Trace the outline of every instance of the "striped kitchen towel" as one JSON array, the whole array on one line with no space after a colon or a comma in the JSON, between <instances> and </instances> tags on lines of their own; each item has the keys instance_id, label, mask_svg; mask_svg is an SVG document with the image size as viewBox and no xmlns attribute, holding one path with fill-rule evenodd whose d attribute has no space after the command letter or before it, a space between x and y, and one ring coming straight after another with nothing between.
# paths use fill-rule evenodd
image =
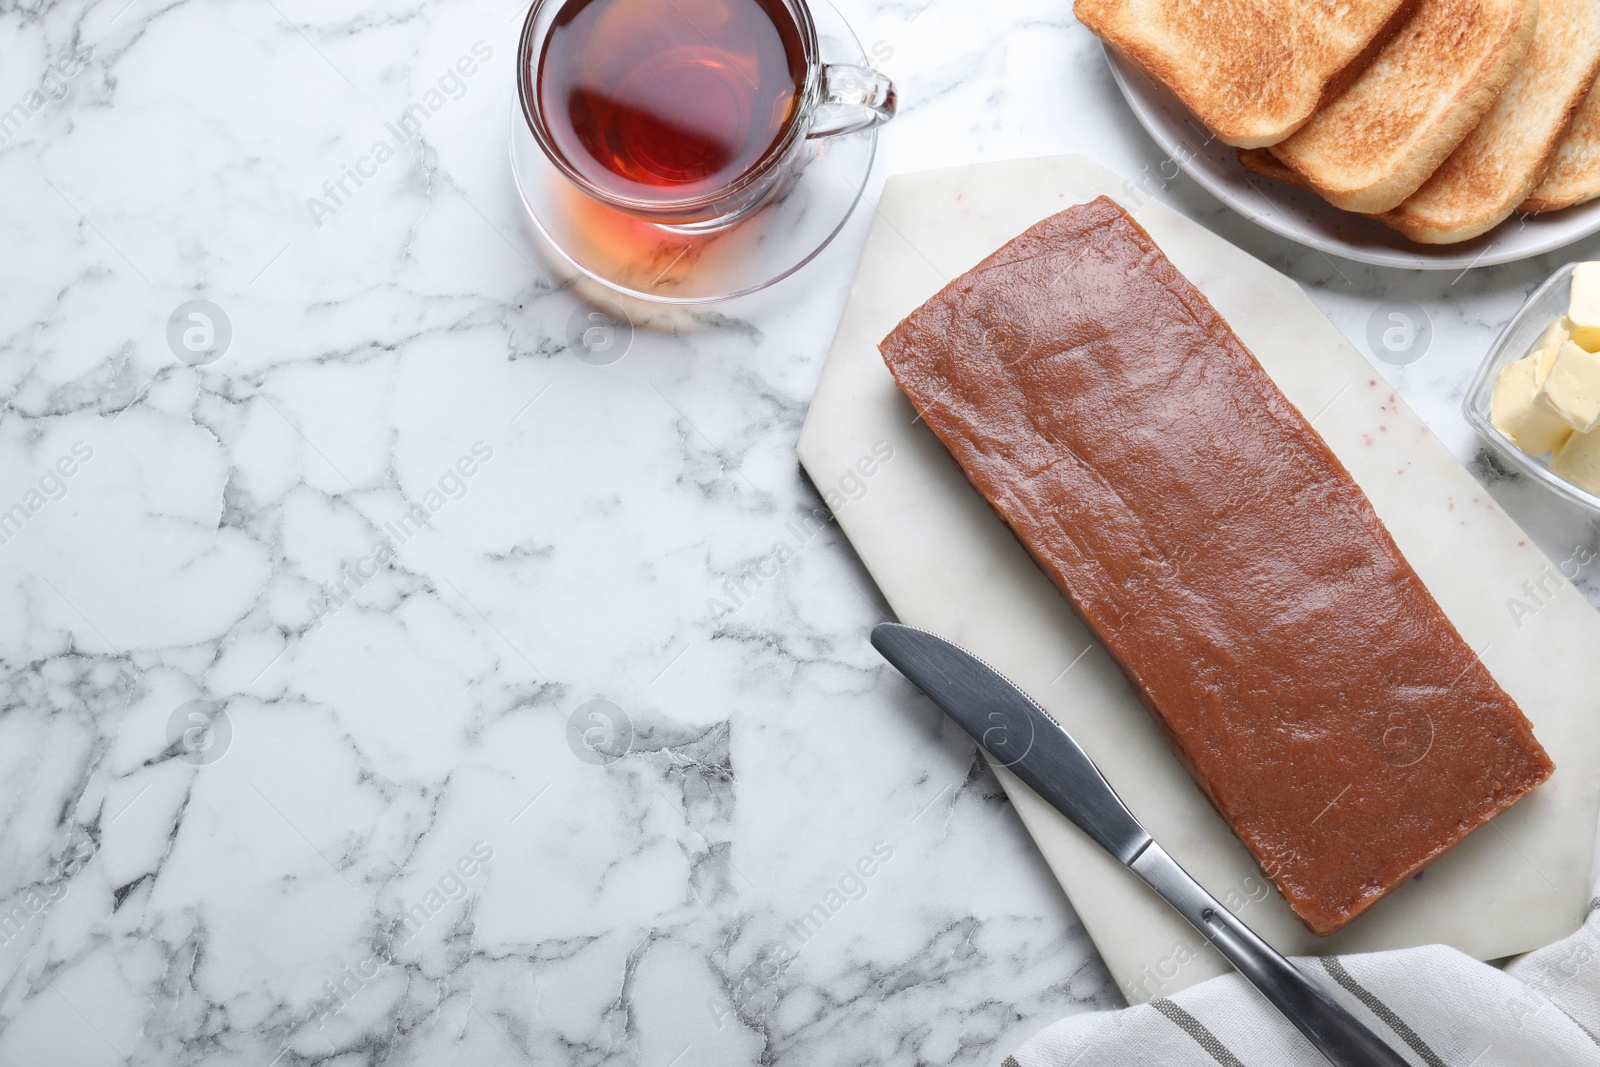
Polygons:
<instances>
[{"instance_id":1,"label":"striped kitchen towel","mask_svg":"<svg viewBox=\"0 0 1600 1067\"><path fill-rule=\"evenodd\" d=\"M1426 1067L1600 1067L1600 899L1595 899L1583 928L1567 939L1517 958L1502 969L1480 962L1450 948L1434 946L1359 955L1297 958L1294 962L1415 1065ZM1231 973L1146 1005L1070 1017L1043 1030L1004 1062L1003 1067L1324 1067L1327 1062L1238 975Z\"/></svg>"}]
</instances>

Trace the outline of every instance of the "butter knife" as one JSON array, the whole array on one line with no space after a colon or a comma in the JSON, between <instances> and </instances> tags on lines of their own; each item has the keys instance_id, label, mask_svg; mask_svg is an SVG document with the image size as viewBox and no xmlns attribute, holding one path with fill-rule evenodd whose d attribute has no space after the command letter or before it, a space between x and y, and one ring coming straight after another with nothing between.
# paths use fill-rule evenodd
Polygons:
<instances>
[{"instance_id":1,"label":"butter knife","mask_svg":"<svg viewBox=\"0 0 1600 1067\"><path fill-rule=\"evenodd\" d=\"M1081 747L1025 693L977 657L933 634L904 625L885 623L875 627L870 638L874 647L989 753L1167 901L1336 1067L1406 1067L1406 1060L1245 925L1176 863L1153 839L1122 802Z\"/></svg>"}]
</instances>

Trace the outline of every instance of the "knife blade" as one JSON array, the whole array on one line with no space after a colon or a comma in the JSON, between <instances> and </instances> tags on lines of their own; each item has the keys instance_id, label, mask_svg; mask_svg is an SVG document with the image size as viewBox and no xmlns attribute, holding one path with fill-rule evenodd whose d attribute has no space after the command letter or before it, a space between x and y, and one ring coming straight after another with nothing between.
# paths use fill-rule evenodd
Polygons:
<instances>
[{"instance_id":1,"label":"knife blade","mask_svg":"<svg viewBox=\"0 0 1600 1067\"><path fill-rule=\"evenodd\" d=\"M1245 925L1209 893L1157 844L1124 804L1078 743L1023 691L975 655L931 633L895 623L883 623L872 630L871 644L895 667L978 742L980 746L1172 905L1335 1067L1405 1067L1408 1061Z\"/></svg>"}]
</instances>

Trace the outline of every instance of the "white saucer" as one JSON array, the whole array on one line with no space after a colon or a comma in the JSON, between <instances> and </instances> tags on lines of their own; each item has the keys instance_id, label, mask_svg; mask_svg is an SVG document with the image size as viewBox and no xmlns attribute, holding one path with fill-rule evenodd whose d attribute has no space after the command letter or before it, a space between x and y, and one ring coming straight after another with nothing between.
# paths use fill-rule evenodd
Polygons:
<instances>
[{"instance_id":1,"label":"white saucer","mask_svg":"<svg viewBox=\"0 0 1600 1067\"><path fill-rule=\"evenodd\" d=\"M1238 161L1235 149L1216 139L1171 93L1108 47L1106 53L1114 78L1137 119L1168 156L1201 186L1244 217L1292 241L1352 260L1379 265L1415 269L1461 269L1512 262L1543 254L1600 231L1600 201L1542 215L1514 216L1484 236L1457 245L1433 246L1414 243L1379 222L1335 208L1308 192L1252 174Z\"/></svg>"},{"instance_id":2,"label":"white saucer","mask_svg":"<svg viewBox=\"0 0 1600 1067\"><path fill-rule=\"evenodd\" d=\"M801 169L782 194L749 217L727 228L704 234L687 234L621 213L580 192L549 162L531 132L515 97L510 112L510 156L515 181L533 223L565 264L611 289L643 300L688 304L730 299L760 290L792 274L816 256L844 226L865 188L875 154L877 129L808 141ZM868 65L862 48L844 18L825 0L811 0L821 62Z\"/></svg>"}]
</instances>

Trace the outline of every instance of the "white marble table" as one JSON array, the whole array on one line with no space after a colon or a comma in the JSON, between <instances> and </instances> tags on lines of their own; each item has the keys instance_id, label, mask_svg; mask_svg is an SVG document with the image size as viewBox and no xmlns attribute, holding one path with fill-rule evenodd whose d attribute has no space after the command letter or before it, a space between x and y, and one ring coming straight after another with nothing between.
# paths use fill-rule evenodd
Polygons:
<instances>
[{"instance_id":1,"label":"white marble table","mask_svg":"<svg viewBox=\"0 0 1600 1067\"><path fill-rule=\"evenodd\" d=\"M281 0L171 5L116 0L0 9L0 390L0 658L0 1064L592 1064L993 1063L1047 1021L1119 999L1070 909L974 751L865 645L882 604L835 528L806 525L820 499L798 470L793 445L866 229L864 211L815 263L766 294L619 336L623 357L600 367L575 355L584 308L548 281L524 226L504 156L517 4L466 2L407 8ZM1185 180L1162 181L1159 156L1118 99L1097 44L1058 0L993 7L954 0L874 5L844 7L902 95L869 200L888 171L1077 150L1132 178L1148 167L1161 197L1298 280L1359 346L1381 301L1413 302L1431 321L1430 347L1411 364L1374 363L1557 561L1597 545L1596 528L1490 462L1457 414L1457 392L1501 323L1563 256L1460 276L1381 272L1294 248L1233 216ZM222 308L232 336L216 359L177 358L167 323L191 299ZM386 127L417 101L428 110L419 135L401 143ZM393 159L365 164L380 138L396 142Z\"/></svg>"}]
</instances>

